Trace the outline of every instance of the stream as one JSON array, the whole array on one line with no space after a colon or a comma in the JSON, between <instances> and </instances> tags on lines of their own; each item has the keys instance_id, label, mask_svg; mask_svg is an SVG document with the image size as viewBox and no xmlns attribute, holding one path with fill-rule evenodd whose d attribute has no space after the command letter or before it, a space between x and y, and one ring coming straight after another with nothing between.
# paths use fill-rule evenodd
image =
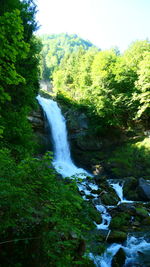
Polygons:
<instances>
[{"instance_id":1,"label":"stream","mask_svg":"<svg viewBox=\"0 0 150 267\"><path fill-rule=\"evenodd\" d=\"M42 96L38 95L37 99L42 108L46 115L48 122L50 126L53 140L54 148L54 158L52 163L57 172L61 174L64 177L69 177L73 179L74 177L78 177L82 179L78 184L79 191L82 192L83 197L85 201L89 200L88 196L92 196L93 203L97 203L98 196L95 192L99 189L98 185L95 183L94 179L89 181L90 180L86 178L93 175L83 169L76 166L71 158L68 140L67 139L67 132L65 119L62 114L60 109L55 101L41 97ZM133 235L129 234L125 243L121 244L114 243L108 246L103 255L95 255L91 252L89 256L97 267L112 267L112 260L120 248L122 248L126 255L124 267L146 267L150 266L150 244L150 240L143 236ZM102 231L108 231L108 235L110 232L109 227L111 220L111 216L108 211L109 207L105 206L101 203L99 203L94 205L101 215L102 219L101 224L95 224L96 229ZM122 181L114 181L108 179L108 185L114 189L120 200L117 205L121 203L133 203L133 201L127 200L123 197L123 185L124 185ZM146 260L149 256L149 260L145 261Z\"/></svg>"}]
</instances>

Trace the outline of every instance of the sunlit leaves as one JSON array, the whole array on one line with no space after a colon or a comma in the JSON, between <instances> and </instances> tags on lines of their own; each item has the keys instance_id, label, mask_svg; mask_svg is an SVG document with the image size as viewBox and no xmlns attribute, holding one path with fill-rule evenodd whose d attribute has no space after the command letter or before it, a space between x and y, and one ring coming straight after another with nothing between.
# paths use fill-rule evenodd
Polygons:
<instances>
[{"instance_id":1,"label":"sunlit leaves","mask_svg":"<svg viewBox=\"0 0 150 267\"><path fill-rule=\"evenodd\" d=\"M64 90L72 98L79 103L83 103L90 108L91 115L95 114L97 116L103 119L103 123L107 125L119 126L122 127L130 125L130 122L142 117L146 119L149 115L150 97L150 55L149 57L150 49L150 44L148 40L144 41L138 41L132 44L126 52L122 55L115 50L114 49L106 51L99 51L93 48L83 53L76 52L69 55L64 59L59 67L59 70L55 72L53 76L55 89L64 93Z\"/></svg>"}]
</instances>

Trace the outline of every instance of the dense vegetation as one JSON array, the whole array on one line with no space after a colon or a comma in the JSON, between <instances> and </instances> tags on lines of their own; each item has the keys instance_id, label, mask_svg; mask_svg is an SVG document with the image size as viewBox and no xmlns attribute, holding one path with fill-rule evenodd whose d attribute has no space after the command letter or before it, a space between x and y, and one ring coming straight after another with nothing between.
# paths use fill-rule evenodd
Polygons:
<instances>
[{"instance_id":1,"label":"dense vegetation","mask_svg":"<svg viewBox=\"0 0 150 267\"><path fill-rule=\"evenodd\" d=\"M149 74L150 68L149 64L150 54L150 41L137 41L130 46L127 51L126 50L122 56L116 49L105 51L98 51L93 47L87 50L87 51L80 47L77 51L71 53L63 58L59 67L53 74L53 81L55 89L60 92L66 92L68 96L75 99L79 103L83 103L90 108L91 112L100 118L103 125L126 127L131 125L137 120L141 119L147 123L150 113L150 89L149 91L150 78Z\"/></svg>"},{"instance_id":2,"label":"dense vegetation","mask_svg":"<svg viewBox=\"0 0 150 267\"><path fill-rule=\"evenodd\" d=\"M62 180L53 169L51 162L51 157L48 153L42 158L37 157L37 148L36 139L27 118L32 110L38 108L35 99L39 89L38 81L40 77L39 72L40 68L42 79L52 81L54 88L61 100L66 101L76 108L83 106L89 116L92 127L91 131L93 135L101 135L113 128L129 132L132 136L137 124L141 123L143 129L148 129L149 125L150 105L150 41L136 41L122 56L116 48L108 51L100 51L88 41L83 40L76 35L69 35L65 34L48 36L42 36L43 47L40 59L39 54L42 47L40 40L33 35L38 26L35 20L36 6L33 0L1 0L0 19L0 150L0 208L1 222L0 229L1 233L0 248L1 252L0 261L2 266L69 266L91 266L87 259L83 255L85 251L85 241L87 231L93 227L88 218L96 216L95 211L85 203L78 193L75 181ZM143 141L135 140L116 149L109 159L115 174L121 177L123 173L119 171L125 169L128 176L132 172L136 175L139 170L138 165L132 164L132 158L143 164L142 174L149 173L149 152L150 148L149 137Z\"/></svg>"},{"instance_id":3,"label":"dense vegetation","mask_svg":"<svg viewBox=\"0 0 150 267\"><path fill-rule=\"evenodd\" d=\"M51 164L51 158L47 155L42 159L36 158L37 152L36 143L36 139L27 118L31 110L38 108L35 100L39 87L38 83L39 75L38 67L41 44L33 34L37 27L35 20L36 8L33 0L2 0L0 12L0 26L1 30L0 35L0 211L1 221L0 230L1 234L0 247L1 253L0 258L1 266L70 266L81 260L81 264L87 260L82 259L84 248L83 231L87 232L84 222L91 227L91 224L88 222L87 209L82 199L78 193L75 182L68 183L61 180L54 171Z\"/></svg>"},{"instance_id":4,"label":"dense vegetation","mask_svg":"<svg viewBox=\"0 0 150 267\"><path fill-rule=\"evenodd\" d=\"M79 108L83 107L90 120L91 134L101 138L107 135L110 140L114 135L120 139L120 135L125 134L124 143L114 150L112 155L107 155L105 150L102 161L106 158L105 164L112 166L111 171L115 176L129 176L127 175L143 176L145 170L145 175L150 175L150 170L148 165L149 159L150 143L149 138L144 141L144 131L148 130L150 126L150 43L147 39L143 41L137 41L131 44L127 50L122 55L117 49L113 49L102 51L93 46L85 47L81 45L72 48L73 50L64 54L60 61L55 63L57 64L51 73L50 78L53 84L53 89L56 93L58 99ZM48 52L52 57L46 57L47 64L51 64L51 58L59 56L59 49L54 51L50 45ZM135 137L141 137L140 141L135 139ZM55 36L56 43L59 38ZM44 50L46 47L44 42ZM141 165L146 166L141 168Z\"/></svg>"},{"instance_id":5,"label":"dense vegetation","mask_svg":"<svg viewBox=\"0 0 150 267\"><path fill-rule=\"evenodd\" d=\"M41 65L40 63L41 69L41 78L45 80L51 80L54 71L56 71L61 62L61 61L64 57L69 55L73 52L77 51L79 47L81 47L85 50L89 49L88 48L94 46L88 41L86 41L74 34L75 35L62 34L59 34L55 35L44 35L40 37L41 41L42 41L43 47L41 54Z\"/></svg>"}]
</instances>

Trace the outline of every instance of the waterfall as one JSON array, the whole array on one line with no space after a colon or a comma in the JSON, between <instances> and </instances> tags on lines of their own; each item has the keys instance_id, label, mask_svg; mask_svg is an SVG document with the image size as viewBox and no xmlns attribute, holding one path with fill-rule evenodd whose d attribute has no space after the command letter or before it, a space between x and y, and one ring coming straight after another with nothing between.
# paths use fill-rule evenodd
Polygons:
<instances>
[{"instance_id":1,"label":"waterfall","mask_svg":"<svg viewBox=\"0 0 150 267\"><path fill-rule=\"evenodd\" d=\"M108 180L108 182L112 187L113 188L120 199L120 203L119 201L118 204L123 203L133 203L133 201L128 200L124 198L123 193L123 188L124 184L121 180L121 183L120 181L116 182L118 181Z\"/></svg>"},{"instance_id":2,"label":"waterfall","mask_svg":"<svg viewBox=\"0 0 150 267\"><path fill-rule=\"evenodd\" d=\"M69 177L76 176L82 178L84 178L88 176L91 176L88 172L81 168L77 168L73 162L71 158L68 140L67 141L67 136L66 123L60 109L55 101L41 97L42 96L38 95L37 99L39 103L42 107L46 115L49 124L51 128L52 135L54 146L54 154L53 165L58 172L64 177Z\"/></svg>"},{"instance_id":3,"label":"waterfall","mask_svg":"<svg viewBox=\"0 0 150 267\"><path fill-rule=\"evenodd\" d=\"M72 177L74 176L82 178L86 178L88 176L92 176L88 172L81 168L77 168L73 162L71 158L68 140L67 141L67 136L66 123L64 117L62 116L61 111L56 102L50 99L46 99L38 95L37 99L39 103L42 107L46 115L49 124L51 128L52 135L54 146L54 154L53 165L58 172L64 177ZM149 257L150 245L149 240L147 241L143 238L138 238L131 236L127 240L126 245L117 244L113 244L109 246L106 250L102 256L96 256L91 253L89 255L94 262L97 267L111 267L112 260L114 256L121 247L126 253L126 258L125 267L136 266L150 266L146 263L150 262ZM82 179L82 181L78 182L78 186L79 190L84 192L84 199L88 200L87 196L91 195L95 200L99 197L96 193L92 193L92 190L98 190L98 186L92 180L90 183L87 179ZM101 214L102 218L102 224L96 224L98 230L109 230L109 226L111 219L111 217L106 208L101 204L94 206ZM120 199L120 202L133 202L126 200L123 196L123 183L113 181L109 179L109 184L113 187ZM137 265L142 263L142 261L143 265Z\"/></svg>"}]
</instances>

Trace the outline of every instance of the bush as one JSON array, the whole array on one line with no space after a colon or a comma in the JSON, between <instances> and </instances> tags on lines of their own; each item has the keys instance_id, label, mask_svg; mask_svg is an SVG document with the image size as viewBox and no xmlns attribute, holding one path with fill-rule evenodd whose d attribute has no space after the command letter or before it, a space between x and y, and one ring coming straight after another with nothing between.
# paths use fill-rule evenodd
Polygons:
<instances>
[{"instance_id":1,"label":"bush","mask_svg":"<svg viewBox=\"0 0 150 267\"><path fill-rule=\"evenodd\" d=\"M89 229L85 224L88 223L88 218L85 220L86 207L83 200L77 190L76 182L64 183L64 181L58 178L50 163L50 158L47 154L43 159L29 158L25 159L18 164L11 158L9 150L5 149L0 151L0 160L1 164L0 171L0 203L1 225L0 224L1 239L0 243L1 249L1 253L0 260L3 266L70 266L79 260L83 261L82 257L83 251L83 233Z\"/></svg>"},{"instance_id":2,"label":"bush","mask_svg":"<svg viewBox=\"0 0 150 267\"><path fill-rule=\"evenodd\" d=\"M150 169L149 165L150 159L150 138L145 138L141 141L134 141L125 144L116 149L112 155L112 156L109 161L112 167L112 171L115 176L120 177L133 176L137 177L148 176L150 175Z\"/></svg>"}]
</instances>

